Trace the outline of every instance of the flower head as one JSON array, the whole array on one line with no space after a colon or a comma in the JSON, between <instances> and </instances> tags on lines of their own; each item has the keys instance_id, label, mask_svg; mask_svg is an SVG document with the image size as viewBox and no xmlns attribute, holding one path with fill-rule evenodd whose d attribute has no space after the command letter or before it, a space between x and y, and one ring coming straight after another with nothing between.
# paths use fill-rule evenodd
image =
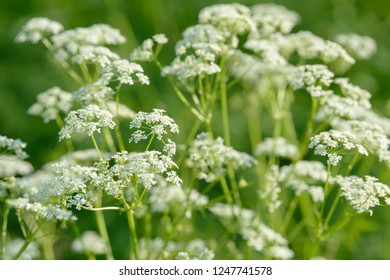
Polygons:
<instances>
[{"instance_id":1,"label":"flower head","mask_svg":"<svg viewBox=\"0 0 390 280\"><path fill-rule=\"evenodd\" d=\"M105 110L101 110L98 106L94 105L89 105L84 109L80 109L76 111L71 111L65 119L65 125L59 133L61 140L65 138L71 138L71 134L74 132L85 132L89 137L95 132L100 133L102 127L108 127L112 129L115 125L115 123L113 120L113 115L109 112Z\"/></svg>"},{"instance_id":2,"label":"flower head","mask_svg":"<svg viewBox=\"0 0 390 280\"><path fill-rule=\"evenodd\" d=\"M32 18L23 26L21 31L17 35L15 40L20 43L29 41L34 44L40 42L43 38L47 38L59 33L63 30L63 26L59 23L55 21L52 21L46 18L39 17L37 18Z\"/></svg>"}]
</instances>

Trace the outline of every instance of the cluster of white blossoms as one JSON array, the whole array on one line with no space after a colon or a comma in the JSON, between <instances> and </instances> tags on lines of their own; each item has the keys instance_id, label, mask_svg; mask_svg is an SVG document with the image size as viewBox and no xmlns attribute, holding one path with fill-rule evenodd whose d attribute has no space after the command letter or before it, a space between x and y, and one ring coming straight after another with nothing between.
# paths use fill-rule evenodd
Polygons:
<instances>
[{"instance_id":1,"label":"cluster of white blossoms","mask_svg":"<svg viewBox=\"0 0 390 280\"><path fill-rule=\"evenodd\" d=\"M112 98L115 93L113 89L99 82L92 83L81 87L77 90L72 93L72 96L74 100L74 103L79 104L82 106L103 104Z\"/></svg>"},{"instance_id":2,"label":"cluster of white blossoms","mask_svg":"<svg viewBox=\"0 0 390 280\"><path fill-rule=\"evenodd\" d=\"M65 114L69 112L72 106L73 102L72 94L63 90L58 87L53 87L37 95L37 102L28 109L28 113L32 115L41 116L46 124L47 123L53 120L56 120L60 113L65 113Z\"/></svg>"},{"instance_id":3,"label":"cluster of white blossoms","mask_svg":"<svg viewBox=\"0 0 390 280\"><path fill-rule=\"evenodd\" d=\"M347 52L344 48L337 43L322 39L322 38L315 35L308 31L299 31L301 32L286 35L285 37L278 40L279 48L284 56L288 59L293 53L297 53L301 59L306 60L320 59L326 64L337 61L347 65L351 65L355 63L355 61Z\"/></svg>"},{"instance_id":4,"label":"cluster of white blossoms","mask_svg":"<svg viewBox=\"0 0 390 280\"><path fill-rule=\"evenodd\" d=\"M314 202L324 201L324 194L322 186L325 182L327 178L327 171L325 167L321 162L315 161L299 161L295 163L287 166L281 167L278 179L281 186L292 189L296 196L300 196L304 192L308 192L312 198Z\"/></svg>"},{"instance_id":5,"label":"cluster of white blossoms","mask_svg":"<svg viewBox=\"0 0 390 280\"><path fill-rule=\"evenodd\" d=\"M25 159L28 157L27 153L22 150L26 148L27 144L23 142L19 139L15 139L9 138L5 136L0 135L0 155L1 155L5 153L10 153L14 154L17 158L21 159Z\"/></svg>"},{"instance_id":6,"label":"cluster of white blossoms","mask_svg":"<svg viewBox=\"0 0 390 280\"><path fill-rule=\"evenodd\" d=\"M199 193L196 189L191 189L188 193L182 188L176 185L168 184L163 180L158 180L157 187L150 189L149 201L152 212L159 212L163 213L167 211L171 211L175 212L176 209L180 213L185 210L187 215L189 210L193 210L200 209L206 206L208 202L208 197Z\"/></svg>"},{"instance_id":7,"label":"cluster of white blossoms","mask_svg":"<svg viewBox=\"0 0 390 280\"><path fill-rule=\"evenodd\" d=\"M211 24L218 28L222 32L226 33L227 36L232 37L236 35L241 35L246 34L252 31L256 30L256 26L251 17L251 10L247 7L243 5L239 4L220 4L207 7L201 10L199 14L199 22L205 24Z\"/></svg>"},{"instance_id":8,"label":"cluster of white blossoms","mask_svg":"<svg viewBox=\"0 0 390 280\"><path fill-rule=\"evenodd\" d=\"M130 60L133 61L151 61L156 58L156 55L158 55L157 51L157 47L164 45L168 42L168 38L163 34L156 34L151 38L144 40L142 44L138 47L133 50L130 55ZM157 46L154 46L156 42Z\"/></svg>"},{"instance_id":9,"label":"cluster of white blossoms","mask_svg":"<svg viewBox=\"0 0 390 280\"><path fill-rule=\"evenodd\" d=\"M118 59L113 62L103 69L102 75L98 80L104 84L107 84L112 81L117 82L121 84L133 85L136 81L144 85L149 85L149 79L143 72L143 68L139 64L131 62L125 59Z\"/></svg>"},{"instance_id":10,"label":"cluster of white blossoms","mask_svg":"<svg viewBox=\"0 0 390 280\"><path fill-rule=\"evenodd\" d=\"M349 177L336 176L333 181L340 186L342 192L341 195L345 197L350 204L359 214L361 213L368 212L371 216L373 212L372 208L376 206L383 205L390 205L390 187L378 181L378 179L374 177L370 176L365 176L364 179L356 176L347 176Z\"/></svg>"},{"instance_id":11,"label":"cluster of white blossoms","mask_svg":"<svg viewBox=\"0 0 390 280\"><path fill-rule=\"evenodd\" d=\"M100 133L102 128L107 127L113 129L116 123L113 120L113 116L110 112L106 110L102 110L96 105L88 105L85 109L81 109L74 111L69 112L65 120L65 126L60 130L59 135L61 140L65 138L71 138L72 133L76 132L80 133L85 132L88 136L92 136L94 132Z\"/></svg>"},{"instance_id":12,"label":"cluster of white blossoms","mask_svg":"<svg viewBox=\"0 0 390 280\"><path fill-rule=\"evenodd\" d=\"M134 115L130 123L130 129L137 129L131 136L129 141L132 142L137 143L142 140L148 139L149 136L155 135L158 140L163 141L164 135L168 133L169 130L172 133L179 133L179 128L173 119L165 115L165 110L161 109L153 109L152 113L143 112L139 112ZM171 145L173 145L173 142L169 142ZM173 154L176 152L174 150Z\"/></svg>"},{"instance_id":13,"label":"cluster of white blossoms","mask_svg":"<svg viewBox=\"0 0 390 280\"><path fill-rule=\"evenodd\" d=\"M104 67L114 60L119 59L119 56L112 52L105 46L123 44L126 40L120 33L119 31L106 24L98 24L88 27L78 28L64 31L51 37L55 51L54 56L57 61L70 61L77 64L86 63L96 63Z\"/></svg>"},{"instance_id":14,"label":"cluster of white blossoms","mask_svg":"<svg viewBox=\"0 0 390 280\"><path fill-rule=\"evenodd\" d=\"M105 253L105 247L103 239L99 236L97 232L93 231L85 231L79 238L75 239L72 243L72 250L78 253L82 253L89 252L94 254L95 255L100 255Z\"/></svg>"},{"instance_id":15,"label":"cluster of white blossoms","mask_svg":"<svg viewBox=\"0 0 390 280\"><path fill-rule=\"evenodd\" d=\"M282 190L279 183L279 166L273 164L265 176L264 188L258 190L257 194L260 199L265 202L266 205L269 212L272 213L282 204L282 202L279 198L279 195Z\"/></svg>"},{"instance_id":16,"label":"cluster of white blossoms","mask_svg":"<svg viewBox=\"0 0 390 280\"><path fill-rule=\"evenodd\" d=\"M253 210L242 208L236 205L230 205L219 203L214 204L209 210L215 215L221 219L221 222L230 224L234 221L239 222L239 232L247 243L248 246L265 255L266 256L276 259L291 259L294 255L293 251L288 248L288 241L272 229L267 226L258 218Z\"/></svg>"},{"instance_id":17,"label":"cluster of white blossoms","mask_svg":"<svg viewBox=\"0 0 390 280\"><path fill-rule=\"evenodd\" d=\"M317 98L329 96L334 92L325 89L332 85L334 75L325 65L317 64L315 65L305 65L299 66L295 68L295 76L291 81L291 85L294 90L305 88L313 97Z\"/></svg>"},{"instance_id":18,"label":"cluster of white blossoms","mask_svg":"<svg viewBox=\"0 0 390 280\"><path fill-rule=\"evenodd\" d=\"M30 42L34 44L39 42L43 39L59 33L63 30L63 26L59 23L55 21L52 21L46 18L38 17L40 18L32 18L23 26L21 30L17 35L15 41L21 43L26 42Z\"/></svg>"},{"instance_id":19,"label":"cluster of white blossoms","mask_svg":"<svg viewBox=\"0 0 390 280\"><path fill-rule=\"evenodd\" d=\"M248 168L255 164L256 160L248 154L234 150L233 148L224 145L224 140L219 137L213 140L207 133L200 133L191 144L188 150L189 154L189 157L187 161L187 166L194 169L195 172L198 179L204 180L208 182L212 182L217 180L221 177L225 175L228 166L232 167L234 170L242 168Z\"/></svg>"},{"instance_id":20,"label":"cluster of white blossoms","mask_svg":"<svg viewBox=\"0 0 390 280\"><path fill-rule=\"evenodd\" d=\"M7 155L3 156L0 156L0 178L3 177L9 177L19 175L25 175L29 174L33 171L33 167L29 162L22 160L16 156L12 155Z\"/></svg>"},{"instance_id":21,"label":"cluster of white blossoms","mask_svg":"<svg viewBox=\"0 0 390 280\"><path fill-rule=\"evenodd\" d=\"M328 157L327 164L335 166L340 162L342 158L341 154L345 151L349 151L355 149L359 154L367 156L369 152L360 144L356 144L356 137L350 133L337 131L335 130L331 130L329 131L325 131L321 133L310 138L309 148L314 150L315 154Z\"/></svg>"},{"instance_id":22,"label":"cluster of white blossoms","mask_svg":"<svg viewBox=\"0 0 390 280\"><path fill-rule=\"evenodd\" d=\"M257 157L261 156L266 155L281 157L287 158L292 160L298 156L299 152L298 147L295 145L291 143L286 139L281 137L276 137L278 138L266 138L261 142L256 145L253 153Z\"/></svg>"},{"instance_id":23,"label":"cluster of white blossoms","mask_svg":"<svg viewBox=\"0 0 390 280\"><path fill-rule=\"evenodd\" d=\"M179 252L177 254L175 258L177 260L211 260L213 259L215 255L213 251L207 248L205 241L200 239L195 239L197 240L192 240Z\"/></svg>"},{"instance_id":24,"label":"cluster of white blossoms","mask_svg":"<svg viewBox=\"0 0 390 280\"><path fill-rule=\"evenodd\" d=\"M76 220L76 217L72 213L72 212L62 208L56 205L48 204L49 205L44 205L39 202L31 202L26 198L17 198L15 199L7 199L6 204L7 202L8 206L14 209L20 213L26 213L34 215L39 219L45 219L49 221L63 221Z\"/></svg>"},{"instance_id":25,"label":"cluster of white blossoms","mask_svg":"<svg viewBox=\"0 0 390 280\"><path fill-rule=\"evenodd\" d=\"M351 56L357 59L369 59L376 53L377 49L375 40L368 36L363 36L356 34L341 34L337 35L335 39L337 43L343 46Z\"/></svg>"},{"instance_id":26,"label":"cluster of white blossoms","mask_svg":"<svg viewBox=\"0 0 390 280\"><path fill-rule=\"evenodd\" d=\"M351 84L348 78L338 78L334 80L334 83L338 85L344 97L353 99L353 100L357 101L360 106L366 109L371 109L371 102L370 104L371 93L363 89L358 86Z\"/></svg>"},{"instance_id":27,"label":"cluster of white blossoms","mask_svg":"<svg viewBox=\"0 0 390 280\"><path fill-rule=\"evenodd\" d=\"M252 14L252 19L257 26L257 30L250 35L254 37L253 33L257 33L256 36L260 37L265 37L279 33L285 34L290 33L293 28L300 20L299 15L295 12L289 10L283 6L278 5L269 3L271 4L257 4L251 8Z\"/></svg>"}]
</instances>

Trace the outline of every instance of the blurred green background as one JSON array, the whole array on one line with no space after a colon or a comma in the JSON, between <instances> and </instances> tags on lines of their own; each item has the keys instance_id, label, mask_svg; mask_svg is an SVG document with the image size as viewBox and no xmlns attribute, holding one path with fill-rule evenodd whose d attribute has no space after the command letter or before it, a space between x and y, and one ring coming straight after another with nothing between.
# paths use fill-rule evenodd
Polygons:
<instances>
[{"instance_id":1,"label":"blurred green background","mask_svg":"<svg viewBox=\"0 0 390 280\"><path fill-rule=\"evenodd\" d=\"M324 38L332 40L338 33L356 33L373 37L378 44L378 53L369 61L358 61L347 74L354 83L370 91L373 95L372 101L374 110L390 117L390 107L388 102L390 90L390 6L387 0L304 0L294 1L283 0L265 1L259 0L237 1L201 0L193 1L171 0L0 0L0 134L13 138L19 138L28 143L27 151L30 155L30 160L37 169L46 162L59 156L52 151L64 151L63 143L58 143L58 129L55 123L44 124L40 118L27 115L26 111L35 101L36 95L55 85L69 91L76 89L74 84L66 76L51 60L43 45L15 44L13 40L23 24L32 17L46 17L59 22L67 29L99 23L107 23L121 30L122 34L128 39L127 43L114 50L127 59L131 50L144 40L157 33L165 33L171 41L162 52L161 59L165 65L174 58L174 44L180 37L181 32L187 27L196 23L198 12L204 7L213 4L235 2L250 6L259 3L270 3L281 4L301 15L301 21L294 31L307 30ZM354 231L341 233L350 235L350 244L344 244L339 257L358 259L390 259L390 215L383 209L379 209L371 220L357 219L356 224L351 227ZM179 124L182 129L188 130L187 120L181 117L185 110L171 89L152 65L146 65L145 70L151 81L152 86L128 88L129 94L126 101L133 110L149 110L155 107L175 108L170 114Z\"/></svg>"}]
</instances>

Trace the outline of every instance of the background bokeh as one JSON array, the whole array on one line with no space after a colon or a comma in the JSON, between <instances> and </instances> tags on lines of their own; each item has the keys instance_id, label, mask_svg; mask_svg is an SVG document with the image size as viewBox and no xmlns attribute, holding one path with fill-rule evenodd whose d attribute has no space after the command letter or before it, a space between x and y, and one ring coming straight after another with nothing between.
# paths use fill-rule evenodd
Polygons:
<instances>
[{"instance_id":1,"label":"background bokeh","mask_svg":"<svg viewBox=\"0 0 390 280\"><path fill-rule=\"evenodd\" d=\"M47 17L63 24L66 29L98 23L107 23L121 30L122 34L128 39L127 43L117 48L117 52L124 57L128 57L130 51L145 39L157 33L165 33L170 40L161 56L162 63L168 64L174 56L174 44L180 37L181 32L187 27L196 23L198 12L204 7L213 4L235 2L248 5L270 2L283 5L301 15L301 23L293 30L307 30L326 39L333 39L337 33L356 33L373 37L378 44L378 53L369 61L358 61L347 74L354 83L370 91L373 95L374 110L390 117L390 105L387 101L390 97L390 4L384 0L289 0L255 0L239 1L201 0L193 1L171 0L0 0L0 134L13 138L19 138L28 143L27 151L30 155L30 161L38 168L47 161L57 158L64 149L63 143L58 143L58 129L55 123L44 124L40 118L27 115L26 111L35 101L36 95L53 86L59 86L68 91L74 90L75 86L51 60L43 46L14 43L14 39L23 24L32 17ZM342 246L339 258L368 259L390 259L390 212L380 208L371 219L360 218L345 232L349 237L350 242ZM181 117L184 110L171 89L152 65L145 65L145 71L151 79L151 87L134 87L130 89L126 101L133 110L149 110L154 107L177 108L170 113L184 130L192 125L186 119Z\"/></svg>"}]
</instances>

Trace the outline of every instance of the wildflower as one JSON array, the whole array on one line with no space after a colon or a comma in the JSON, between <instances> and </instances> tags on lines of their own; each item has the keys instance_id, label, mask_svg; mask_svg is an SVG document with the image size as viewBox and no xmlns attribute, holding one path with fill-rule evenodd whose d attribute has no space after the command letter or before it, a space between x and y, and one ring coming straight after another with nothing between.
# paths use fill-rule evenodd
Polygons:
<instances>
[{"instance_id":1,"label":"wildflower","mask_svg":"<svg viewBox=\"0 0 390 280\"><path fill-rule=\"evenodd\" d=\"M241 208L236 205L229 205L217 203L209 208L211 212L225 222L230 223L238 217L237 221L239 224L239 232L244 240L245 240L248 246L261 253L272 258L284 258L288 259L293 257L293 252L288 247L288 241L272 229L267 226L256 216L254 211L249 209Z\"/></svg>"},{"instance_id":2,"label":"wildflower","mask_svg":"<svg viewBox=\"0 0 390 280\"><path fill-rule=\"evenodd\" d=\"M335 166L339 163L342 158L342 156L338 154L342 151L348 151L354 149L356 149L358 153L367 156L368 154L367 150L361 145L356 143L356 138L351 134L334 130L329 130L331 131L326 131L312 137L311 136L309 147L311 149L315 148L314 153L319 155L328 157L327 163Z\"/></svg>"},{"instance_id":3,"label":"wildflower","mask_svg":"<svg viewBox=\"0 0 390 280\"><path fill-rule=\"evenodd\" d=\"M373 212L372 208L379 205L385 204L390 206L390 188L386 185L382 183L378 182L377 178L370 176L365 176L364 179L354 176L344 177L340 176L336 176L335 181L340 187L342 192L341 195L345 197L350 204L359 214L361 213L368 212L371 216Z\"/></svg>"},{"instance_id":4,"label":"wildflower","mask_svg":"<svg viewBox=\"0 0 390 280\"><path fill-rule=\"evenodd\" d=\"M21 31L17 35L15 41L21 43L26 42L30 42L34 44L40 42L43 38L47 38L59 33L63 30L63 26L59 23L55 21L52 21L46 18L40 17L30 19L23 27Z\"/></svg>"},{"instance_id":5,"label":"wildflower","mask_svg":"<svg viewBox=\"0 0 390 280\"><path fill-rule=\"evenodd\" d=\"M165 34L156 34L152 36L152 39L158 44L164 45L165 44L168 42L168 39Z\"/></svg>"},{"instance_id":6,"label":"wildflower","mask_svg":"<svg viewBox=\"0 0 390 280\"><path fill-rule=\"evenodd\" d=\"M207 7L201 10L199 14L199 22L205 24L211 24L215 26L220 30L224 32L230 36L241 35L248 33L256 29L255 25L251 18L251 12L249 8L243 5L239 4L220 4Z\"/></svg>"},{"instance_id":7,"label":"wildflower","mask_svg":"<svg viewBox=\"0 0 390 280\"><path fill-rule=\"evenodd\" d=\"M130 129L136 128L137 129L130 138L130 142L134 142L136 143L144 139L151 135L156 135L158 140L162 141L164 136L169 131L173 133L178 133L179 129L177 125L173 119L165 115L164 116L165 110L159 109L153 109L152 113L139 112L133 116L132 120L130 123ZM141 128L151 132L147 134L142 130L139 129ZM172 145L172 142L169 143Z\"/></svg>"},{"instance_id":8,"label":"wildflower","mask_svg":"<svg viewBox=\"0 0 390 280\"><path fill-rule=\"evenodd\" d=\"M133 61L151 61L155 58L153 49L154 43L153 39L145 39L142 44L131 52L130 56L130 60Z\"/></svg>"},{"instance_id":9,"label":"wildflower","mask_svg":"<svg viewBox=\"0 0 390 280\"><path fill-rule=\"evenodd\" d=\"M12 155L8 155L6 156L1 156L0 159L0 178L3 177L9 177L19 175L26 175L32 172L33 171L33 167L30 163L20 159L17 157Z\"/></svg>"},{"instance_id":10,"label":"wildflower","mask_svg":"<svg viewBox=\"0 0 390 280\"><path fill-rule=\"evenodd\" d=\"M52 120L55 120L60 113L68 113L72 106L73 102L72 98L72 94L62 90L58 87L53 87L44 92L38 94L37 99L37 103L33 104L28 110L28 114L34 115L41 116L46 124L47 123Z\"/></svg>"},{"instance_id":11,"label":"wildflower","mask_svg":"<svg viewBox=\"0 0 390 280\"><path fill-rule=\"evenodd\" d=\"M189 242L185 249L185 251L178 252L178 253L175 259L178 260L211 260L213 259L215 255L213 251L207 248L207 247L204 241L199 239L197 239Z\"/></svg>"},{"instance_id":12,"label":"wildflower","mask_svg":"<svg viewBox=\"0 0 390 280\"><path fill-rule=\"evenodd\" d=\"M123 181L122 188L130 184L132 179L136 179L138 183L149 189L157 184L158 176L163 176L167 182L173 183L175 185L180 186L182 181L172 169L177 167L177 166L170 157L164 155L158 151L147 151L140 153L132 153L122 152L115 154L112 158L115 163L109 170L110 177ZM107 189L111 188L107 185Z\"/></svg>"},{"instance_id":13,"label":"wildflower","mask_svg":"<svg viewBox=\"0 0 390 280\"><path fill-rule=\"evenodd\" d=\"M279 194L281 191L278 178L279 176L279 170L278 166L274 165L273 164L268 172L265 177L265 187L262 189L258 191L258 196L266 203L268 211L272 214L281 204L281 202L279 198Z\"/></svg>"},{"instance_id":14,"label":"wildflower","mask_svg":"<svg viewBox=\"0 0 390 280\"><path fill-rule=\"evenodd\" d=\"M287 64L287 62L285 59L279 52L278 46L272 42L268 40L260 39L249 39L244 45L244 47L253 51L258 55L259 55L266 65L272 67L283 66Z\"/></svg>"},{"instance_id":15,"label":"wildflower","mask_svg":"<svg viewBox=\"0 0 390 280\"><path fill-rule=\"evenodd\" d=\"M79 64L79 65L84 63L89 64L96 64L103 68L109 65L120 58L119 56L106 47L89 45L87 46L80 46L77 52L71 57L71 62L75 64Z\"/></svg>"},{"instance_id":16,"label":"wildflower","mask_svg":"<svg viewBox=\"0 0 390 280\"><path fill-rule=\"evenodd\" d=\"M108 127L112 129L115 125L115 123L113 120L113 116L109 111L99 109L99 107L95 105L89 105L84 109L80 109L76 111L71 111L65 119L65 125L59 133L61 140L65 138L71 138L71 134L76 131L77 132L85 132L89 137L95 132L100 133L102 127Z\"/></svg>"},{"instance_id":17,"label":"wildflower","mask_svg":"<svg viewBox=\"0 0 390 280\"><path fill-rule=\"evenodd\" d=\"M226 146L223 144L224 140L219 137L213 141L207 133L200 133L189 147L189 158L187 161L187 165L195 170L198 179L202 179L208 182L212 182L218 179L226 173L227 166L231 166L233 169L248 168L255 164L256 160L246 153L236 151L231 147Z\"/></svg>"},{"instance_id":18,"label":"wildflower","mask_svg":"<svg viewBox=\"0 0 390 280\"><path fill-rule=\"evenodd\" d=\"M80 105L103 104L106 102L111 99L115 92L111 88L104 84L99 81L97 81L97 82L83 86L74 92L72 93L74 101L78 102L82 104Z\"/></svg>"},{"instance_id":19,"label":"wildflower","mask_svg":"<svg viewBox=\"0 0 390 280\"><path fill-rule=\"evenodd\" d=\"M331 94L320 100L321 105L315 117L316 121L323 121L325 120L330 121L333 119L341 118L342 119L357 119L363 113L367 111L366 109L362 107L360 102L354 99L333 94Z\"/></svg>"},{"instance_id":20,"label":"wildflower","mask_svg":"<svg viewBox=\"0 0 390 280\"><path fill-rule=\"evenodd\" d=\"M330 71L329 71L327 67L323 65L303 65L296 68L295 76L291 83L294 90L302 88L309 88L314 86L329 87L333 81L334 74Z\"/></svg>"},{"instance_id":21,"label":"wildflower","mask_svg":"<svg viewBox=\"0 0 390 280\"><path fill-rule=\"evenodd\" d=\"M308 192L311 196L314 202L323 201L324 193L323 188L318 186L318 184L323 185L326 180L328 175L325 166L321 162L313 161L299 161L294 164L284 166L280 169L279 184L284 187L289 188L293 190L296 196L300 196L304 192Z\"/></svg>"},{"instance_id":22,"label":"wildflower","mask_svg":"<svg viewBox=\"0 0 390 280\"><path fill-rule=\"evenodd\" d=\"M227 42L227 38L217 29L213 25L207 24L197 24L186 29L182 34L182 39L176 43L175 48L177 56L188 55L192 51L200 51L217 56L228 49ZM213 58L208 60L214 60Z\"/></svg>"},{"instance_id":23,"label":"wildflower","mask_svg":"<svg viewBox=\"0 0 390 280\"><path fill-rule=\"evenodd\" d=\"M362 145L371 153L377 156L382 160L381 156L385 154L389 149L390 145L390 141L384 131L380 126L376 124L363 121L351 120L345 121L337 119L330 124L338 130L347 132L355 136L356 142Z\"/></svg>"},{"instance_id":24,"label":"wildflower","mask_svg":"<svg viewBox=\"0 0 390 280\"><path fill-rule=\"evenodd\" d=\"M143 69L140 65L136 63L132 63L125 59L116 60L102 70L102 77L98 80L104 84L107 84L111 81L117 81L121 84L133 85L135 82L135 80L143 84L149 85L149 78L143 73Z\"/></svg>"},{"instance_id":25,"label":"wildflower","mask_svg":"<svg viewBox=\"0 0 390 280\"><path fill-rule=\"evenodd\" d=\"M371 98L371 94L367 91L357 86L350 83L348 78L338 78L334 80L334 83L338 85L340 88L342 92L343 96L350 98L357 101L361 107L365 108L366 109L371 109L371 105L369 99Z\"/></svg>"},{"instance_id":26,"label":"wildflower","mask_svg":"<svg viewBox=\"0 0 390 280\"><path fill-rule=\"evenodd\" d=\"M22 150L28 145L19 139L15 139L9 138L5 136L0 135L0 155L7 152L11 152L16 155L17 158L21 159L25 159L28 157L27 153Z\"/></svg>"},{"instance_id":27,"label":"wildflower","mask_svg":"<svg viewBox=\"0 0 390 280\"><path fill-rule=\"evenodd\" d=\"M351 65L355 63L355 60L348 54L344 48L337 44L337 43L325 40L307 31L302 31L300 32L286 35L284 39L278 41L280 46L279 48L284 56L288 58L292 53L296 52L300 58L305 60L320 59L327 64L334 62L340 62L347 65Z\"/></svg>"},{"instance_id":28,"label":"wildflower","mask_svg":"<svg viewBox=\"0 0 390 280\"><path fill-rule=\"evenodd\" d=\"M284 138L280 137L276 137L278 138L265 138L262 142L257 144L254 150L254 154L256 157L264 155L273 155L278 157L282 157L290 159L293 159L297 157L299 152L297 146L289 142Z\"/></svg>"},{"instance_id":29,"label":"wildflower","mask_svg":"<svg viewBox=\"0 0 390 280\"><path fill-rule=\"evenodd\" d=\"M336 42L343 46L351 56L357 59L369 59L376 53L377 49L375 40L370 37L366 36L362 36L357 34L340 34L336 36Z\"/></svg>"},{"instance_id":30,"label":"wildflower","mask_svg":"<svg viewBox=\"0 0 390 280\"><path fill-rule=\"evenodd\" d=\"M188 80L193 80L196 76L212 75L217 73L221 71L220 67L212 61L205 60L201 58L194 55L187 55L183 60L177 57L173 61L170 66L165 66L162 71L162 76L168 76L168 75L177 77L178 80L184 83Z\"/></svg>"},{"instance_id":31,"label":"wildflower","mask_svg":"<svg viewBox=\"0 0 390 280\"><path fill-rule=\"evenodd\" d=\"M105 253L105 247L104 242L102 239L96 232L92 231L85 231L80 238L76 239L72 242L72 250L78 253L90 252L96 255L100 255Z\"/></svg>"},{"instance_id":32,"label":"wildflower","mask_svg":"<svg viewBox=\"0 0 390 280\"><path fill-rule=\"evenodd\" d=\"M283 6L272 4L257 4L251 8L252 14L252 18L258 29L257 31L260 36L268 36L278 32L285 34L290 33L292 29L300 20L299 15L295 12L287 9Z\"/></svg>"}]
</instances>

